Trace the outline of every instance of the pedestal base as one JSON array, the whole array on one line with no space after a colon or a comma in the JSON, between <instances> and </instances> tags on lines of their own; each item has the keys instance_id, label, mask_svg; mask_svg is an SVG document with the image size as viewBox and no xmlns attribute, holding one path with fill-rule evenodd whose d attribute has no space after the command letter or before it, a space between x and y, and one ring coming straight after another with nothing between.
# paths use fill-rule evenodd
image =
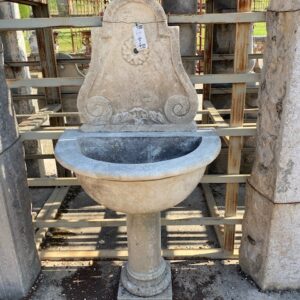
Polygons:
<instances>
[{"instance_id":1,"label":"pedestal base","mask_svg":"<svg viewBox=\"0 0 300 300\"><path fill-rule=\"evenodd\" d=\"M141 299L148 300L172 300L172 284L170 283L169 287L162 293L158 295L150 297L141 297L133 295L126 290L122 284L121 280L120 280L117 300L137 300Z\"/></svg>"},{"instance_id":2,"label":"pedestal base","mask_svg":"<svg viewBox=\"0 0 300 300\"><path fill-rule=\"evenodd\" d=\"M240 252L240 266L245 273L251 276L254 281L264 290L281 290L294 289L296 290L300 288L300 229L300 203L288 204L279 204L273 203L248 185L246 192L246 212L243 223L243 234Z\"/></svg>"}]
</instances>

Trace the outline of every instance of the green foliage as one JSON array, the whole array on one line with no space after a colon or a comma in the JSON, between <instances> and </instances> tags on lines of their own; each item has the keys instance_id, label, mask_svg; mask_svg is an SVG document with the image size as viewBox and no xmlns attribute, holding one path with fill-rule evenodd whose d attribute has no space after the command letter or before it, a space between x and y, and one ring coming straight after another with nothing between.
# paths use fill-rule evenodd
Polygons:
<instances>
[{"instance_id":1,"label":"green foliage","mask_svg":"<svg viewBox=\"0 0 300 300\"><path fill-rule=\"evenodd\" d=\"M31 7L27 5L19 4L20 17L23 19L24 18L29 18L31 14Z\"/></svg>"},{"instance_id":2,"label":"green foliage","mask_svg":"<svg viewBox=\"0 0 300 300\"><path fill-rule=\"evenodd\" d=\"M256 36L267 36L267 34L266 23L256 23L254 26L254 30L253 35Z\"/></svg>"}]
</instances>

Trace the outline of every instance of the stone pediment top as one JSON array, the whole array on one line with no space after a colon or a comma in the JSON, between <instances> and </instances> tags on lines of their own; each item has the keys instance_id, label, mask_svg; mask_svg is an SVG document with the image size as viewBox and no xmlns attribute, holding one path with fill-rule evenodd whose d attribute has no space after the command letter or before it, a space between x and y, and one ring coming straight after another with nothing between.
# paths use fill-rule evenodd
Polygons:
<instances>
[{"instance_id":1,"label":"stone pediment top","mask_svg":"<svg viewBox=\"0 0 300 300\"><path fill-rule=\"evenodd\" d=\"M77 102L83 125L82 129L88 131L154 131L177 130L190 130L195 128L194 118L198 108L197 94L190 80L183 67L180 54L179 39L179 32L177 27L168 27L167 18L160 4L153 0L115 0L108 5L103 18L103 27L92 30L92 57L89 71L80 90Z\"/></svg>"},{"instance_id":2,"label":"stone pediment top","mask_svg":"<svg viewBox=\"0 0 300 300\"><path fill-rule=\"evenodd\" d=\"M137 22L141 23L166 22L167 18L165 13L161 6L156 1L150 0L117 0L110 4L107 8L103 17L103 23L119 23L117 22L125 23L133 23ZM152 10L153 14L143 14L144 8ZM137 14L134 13L133 10L137 10Z\"/></svg>"}]
</instances>

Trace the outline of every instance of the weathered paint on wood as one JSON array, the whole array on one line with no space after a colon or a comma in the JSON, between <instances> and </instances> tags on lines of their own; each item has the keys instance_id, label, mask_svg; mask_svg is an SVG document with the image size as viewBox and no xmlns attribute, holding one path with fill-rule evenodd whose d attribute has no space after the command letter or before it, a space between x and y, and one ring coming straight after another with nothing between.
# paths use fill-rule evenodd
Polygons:
<instances>
[{"instance_id":1,"label":"weathered paint on wood","mask_svg":"<svg viewBox=\"0 0 300 300\"><path fill-rule=\"evenodd\" d=\"M57 65L79 64L86 64L90 63L90 59L88 58L73 58L59 59L58 57L57 61ZM29 66L39 66L41 61L37 60L35 61L6 61L4 65L12 67ZM234 56L230 54L214 54L212 58L213 61L234 60ZM182 60L200 60L204 59L204 56L200 54L201 55L191 56L182 56ZM249 54L249 59L261 59L263 58L263 54Z\"/></svg>"},{"instance_id":2,"label":"weathered paint on wood","mask_svg":"<svg viewBox=\"0 0 300 300\"><path fill-rule=\"evenodd\" d=\"M9 20L0 20L0 30L4 31L11 30L29 30L41 28L48 28L91 27L98 27L102 26L102 22L101 17L56 17L54 18L45 18L23 19L11 21ZM252 23L259 22L266 22L266 14L263 12L253 12L251 13L230 13L214 14L192 15L172 15L168 16L168 22L171 24L190 23L199 24L212 24L210 23L219 24L244 23L250 22Z\"/></svg>"},{"instance_id":3,"label":"weathered paint on wood","mask_svg":"<svg viewBox=\"0 0 300 300\"><path fill-rule=\"evenodd\" d=\"M83 82L84 78L78 78L66 77L64 78L44 78L40 79L16 80L11 79L7 80L8 88L31 87L52 87L75 86L81 86ZM191 82L195 84L208 83L206 84L215 83L251 83L260 81L261 75L257 74L242 73L240 74L222 74L200 75L190 75Z\"/></svg>"},{"instance_id":4,"label":"weathered paint on wood","mask_svg":"<svg viewBox=\"0 0 300 300\"><path fill-rule=\"evenodd\" d=\"M248 47L251 25L250 23L236 24L236 30L234 62L234 73L243 73L247 70L248 64ZM246 83L234 83L233 85L230 123L231 127L238 127L243 126L244 120L244 115L245 101L247 88ZM241 159L241 153L243 146L243 138L239 137L230 137L229 142L228 165L228 169L227 171L229 175L235 175L240 173ZM238 194L239 184L229 183L226 187L225 214L226 217L235 216L237 211ZM235 229L235 225L226 225L224 233L224 249L230 252L234 252ZM238 12L244 12L251 11L252 0L238 0L237 6Z\"/></svg>"},{"instance_id":5,"label":"weathered paint on wood","mask_svg":"<svg viewBox=\"0 0 300 300\"><path fill-rule=\"evenodd\" d=\"M215 201L214 197L210 188L209 184L201 184L201 185L205 198L210 214L213 217L219 217L220 214L219 213L218 208ZM224 246L224 233L222 230L220 225L215 225L214 228L219 244L223 249Z\"/></svg>"},{"instance_id":6,"label":"weathered paint on wood","mask_svg":"<svg viewBox=\"0 0 300 300\"><path fill-rule=\"evenodd\" d=\"M55 218L62 203L69 189L69 187L56 187L48 199L45 203L43 207L38 214L36 218L36 222L37 222L48 219L53 219ZM42 227L37 230L35 234L35 240L37 249L39 249L41 244L43 241L48 231L48 227Z\"/></svg>"}]
</instances>

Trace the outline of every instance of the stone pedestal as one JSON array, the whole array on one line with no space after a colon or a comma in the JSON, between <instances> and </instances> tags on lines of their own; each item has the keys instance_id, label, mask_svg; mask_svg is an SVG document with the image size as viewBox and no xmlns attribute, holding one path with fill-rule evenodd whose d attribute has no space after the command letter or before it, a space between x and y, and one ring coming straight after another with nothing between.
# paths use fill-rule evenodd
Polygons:
<instances>
[{"instance_id":1,"label":"stone pedestal","mask_svg":"<svg viewBox=\"0 0 300 300\"><path fill-rule=\"evenodd\" d=\"M27 56L24 36L22 31L1 31L0 36L2 40L4 51L5 61L27 61ZM12 103L17 114L35 114L38 110L38 104L37 100L19 100ZM11 20L20 18L19 8L17 3L1 2L0 5L0 19L9 19ZM25 66L19 67L5 67L6 78L11 79L30 79L31 77L29 67ZM42 161L36 160L26 160L28 177L40 177L43 165ZM38 141L26 141L23 143L26 154L36 154L40 152L40 146ZM32 88L28 87L17 88L12 89L12 93L19 95L32 93Z\"/></svg>"},{"instance_id":2,"label":"stone pedestal","mask_svg":"<svg viewBox=\"0 0 300 300\"><path fill-rule=\"evenodd\" d=\"M271 1L271 7L274 12L268 12L268 36L265 57L265 64L259 99L260 114L258 119L257 152L252 174L247 187L246 200L246 213L243 228L243 235L240 256L240 263L243 270L252 277L262 289L267 290L300 289L300 283L300 183L300 162L299 158L300 148L300 104L299 100L300 86L300 12L296 11L297 5L292 1L287 1L284 6L285 12L280 13L282 6L278 1Z\"/></svg>"},{"instance_id":3,"label":"stone pedestal","mask_svg":"<svg viewBox=\"0 0 300 300\"><path fill-rule=\"evenodd\" d=\"M138 298L141 297L146 297L150 299L172 299L171 280L171 272L170 265L161 257L161 232L160 213L154 213L152 214L128 215L127 218L128 250L129 254L128 262L122 269L118 300L130 299L130 294Z\"/></svg>"},{"instance_id":4,"label":"stone pedestal","mask_svg":"<svg viewBox=\"0 0 300 300\"><path fill-rule=\"evenodd\" d=\"M240 264L243 271L251 276L262 289L267 290L273 290L296 289L300 287L300 226L300 204L275 204L260 194L248 184L247 193L246 213L245 217L241 250L240 251Z\"/></svg>"},{"instance_id":5,"label":"stone pedestal","mask_svg":"<svg viewBox=\"0 0 300 300\"><path fill-rule=\"evenodd\" d=\"M128 263L122 268L119 299L172 299L170 265L161 257L161 231L159 211L163 211L178 204L190 195L202 178L206 167L220 153L220 139L213 130L197 132L194 119L198 108L198 98L194 88L182 65L180 55L178 28L167 25L167 18L161 6L154 0L119 0L110 2L103 16L103 26L92 31L92 58L89 71L80 90L77 103L83 125L80 130L66 132L60 137L55 152L57 160L64 166L75 172L80 183L87 193L97 202L115 211L119 211L127 214L128 245L129 256Z\"/></svg>"},{"instance_id":6,"label":"stone pedestal","mask_svg":"<svg viewBox=\"0 0 300 300\"><path fill-rule=\"evenodd\" d=\"M0 299L19 299L26 295L36 278L40 270L40 264L35 246L32 222L31 217L31 208L29 191L27 185L23 149L16 130L16 122L6 84L3 67L3 55L0 63L0 164L0 263Z\"/></svg>"}]
</instances>

